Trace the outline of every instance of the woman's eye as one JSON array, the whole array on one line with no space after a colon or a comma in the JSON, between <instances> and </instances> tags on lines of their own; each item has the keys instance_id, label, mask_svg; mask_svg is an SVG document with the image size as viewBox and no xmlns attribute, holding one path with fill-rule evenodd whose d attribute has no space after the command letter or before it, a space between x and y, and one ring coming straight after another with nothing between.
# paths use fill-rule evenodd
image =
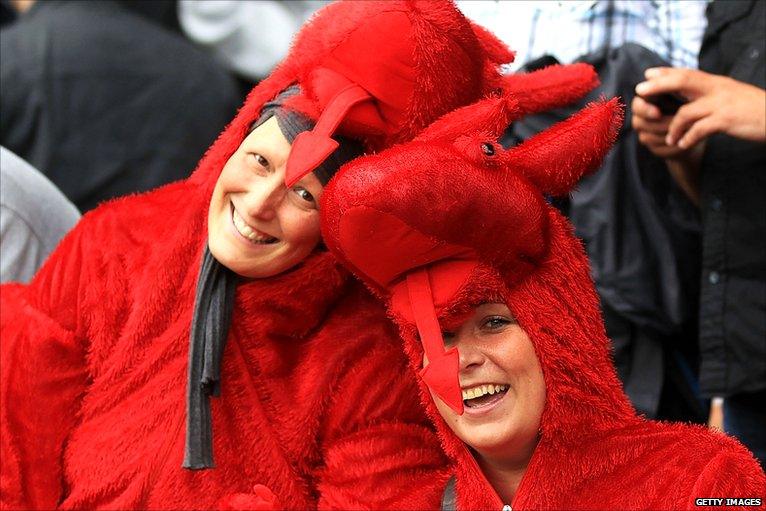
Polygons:
<instances>
[{"instance_id":1,"label":"woman's eye","mask_svg":"<svg viewBox=\"0 0 766 511\"><path fill-rule=\"evenodd\" d=\"M487 318L483 321L482 326L484 329L492 331L501 329L510 324L514 322L508 318L501 316L493 316Z\"/></svg>"},{"instance_id":2,"label":"woman's eye","mask_svg":"<svg viewBox=\"0 0 766 511\"><path fill-rule=\"evenodd\" d=\"M315 203L314 197L309 191L302 187L294 187L294 192L303 200L310 203Z\"/></svg>"},{"instance_id":3,"label":"woman's eye","mask_svg":"<svg viewBox=\"0 0 766 511\"><path fill-rule=\"evenodd\" d=\"M453 345L455 341L456 335L454 332L442 332L442 336L443 342L445 346L449 347Z\"/></svg>"},{"instance_id":4,"label":"woman's eye","mask_svg":"<svg viewBox=\"0 0 766 511\"><path fill-rule=\"evenodd\" d=\"M268 160L260 154L256 153L248 153L248 158L255 164L259 166L264 168L268 168L269 164Z\"/></svg>"}]
</instances>

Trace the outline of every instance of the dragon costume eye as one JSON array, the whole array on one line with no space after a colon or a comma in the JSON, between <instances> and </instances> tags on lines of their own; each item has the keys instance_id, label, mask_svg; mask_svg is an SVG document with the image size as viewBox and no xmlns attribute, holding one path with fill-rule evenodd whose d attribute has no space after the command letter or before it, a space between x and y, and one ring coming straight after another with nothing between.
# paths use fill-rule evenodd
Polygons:
<instances>
[{"instance_id":1,"label":"dragon costume eye","mask_svg":"<svg viewBox=\"0 0 766 511\"><path fill-rule=\"evenodd\" d=\"M487 156L492 156L495 154L495 150L494 145L488 142L485 142L481 144L481 146L482 152Z\"/></svg>"}]
</instances>

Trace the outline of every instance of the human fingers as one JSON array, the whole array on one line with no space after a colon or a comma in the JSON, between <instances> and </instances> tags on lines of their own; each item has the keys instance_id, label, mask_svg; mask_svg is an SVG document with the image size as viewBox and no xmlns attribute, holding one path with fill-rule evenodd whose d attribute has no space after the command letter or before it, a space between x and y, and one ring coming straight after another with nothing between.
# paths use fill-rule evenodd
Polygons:
<instances>
[{"instance_id":1,"label":"human fingers","mask_svg":"<svg viewBox=\"0 0 766 511\"><path fill-rule=\"evenodd\" d=\"M683 138L692 125L701 119L709 116L714 113L709 102L704 98L688 103L680 108L673 117L668 127L668 132L666 138L666 144L671 146L677 144L679 140Z\"/></svg>"},{"instance_id":2,"label":"human fingers","mask_svg":"<svg viewBox=\"0 0 766 511\"><path fill-rule=\"evenodd\" d=\"M649 132L657 135L661 135L664 138L667 134L669 125L672 119L672 116L661 117L658 121L649 120L639 116L633 115L631 118L631 123L634 130L638 132Z\"/></svg>"},{"instance_id":3,"label":"human fingers","mask_svg":"<svg viewBox=\"0 0 766 511\"><path fill-rule=\"evenodd\" d=\"M631 103L631 110L632 116L639 116L646 119L658 120L663 116L659 108L639 96L634 96L634 97Z\"/></svg>"},{"instance_id":4,"label":"human fingers","mask_svg":"<svg viewBox=\"0 0 766 511\"><path fill-rule=\"evenodd\" d=\"M664 136L646 132L639 132L637 135L640 143L646 147L651 153L660 158L677 158L685 151L675 146L668 146L665 142Z\"/></svg>"},{"instance_id":5,"label":"human fingers","mask_svg":"<svg viewBox=\"0 0 766 511\"><path fill-rule=\"evenodd\" d=\"M658 66L656 67L648 68L644 71L644 75L646 79L650 79L665 75L673 72L676 68L671 67L667 66Z\"/></svg>"},{"instance_id":6,"label":"human fingers","mask_svg":"<svg viewBox=\"0 0 766 511\"><path fill-rule=\"evenodd\" d=\"M642 131L637 134L640 142L644 145L651 148L658 148L662 146L668 146L665 142L665 137L657 134L645 131Z\"/></svg>"},{"instance_id":7,"label":"human fingers","mask_svg":"<svg viewBox=\"0 0 766 511\"><path fill-rule=\"evenodd\" d=\"M641 96L645 97L671 93L678 93L685 97L694 97L704 79L701 75L706 74L695 70L675 68L650 68L645 72L646 80L636 85L635 92Z\"/></svg>"},{"instance_id":8,"label":"human fingers","mask_svg":"<svg viewBox=\"0 0 766 511\"><path fill-rule=\"evenodd\" d=\"M717 118L710 116L704 117L693 123L682 137L678 141L676 145L680 148L685 150L694 146L711 135L722 130Z\"/></svg>"}]
</instances>

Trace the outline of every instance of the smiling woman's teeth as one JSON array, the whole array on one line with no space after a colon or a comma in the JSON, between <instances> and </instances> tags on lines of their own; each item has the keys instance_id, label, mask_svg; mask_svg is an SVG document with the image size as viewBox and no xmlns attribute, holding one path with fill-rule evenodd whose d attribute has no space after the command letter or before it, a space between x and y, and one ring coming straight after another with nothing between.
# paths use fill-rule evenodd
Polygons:
<instances>
[{"instance_id":1,"label":"smiling woman's teeth","mask_svg":"<svg viewBox=\"0 0 766 511\"><path fill-rule=\"evenodd\" d=\"M249 226L246 223L237 212L234 208L232 215L234 225L239 233L253 243L262 244L266 244L274 242L276 239L270 236L261 236L258 234Z\"/></svg>"},{"instance_id":2,"label":"smiling woman's teeth","mask_svg":"<svg viewBox=\"0 0 766 511\"><path fill-rule=\"evenodd\" d=\"M489 384L479 386L466 390L462 390L462 396L463 400L472 399L480 397L489 394L493 394L505 391L509 387L506 385L497 385Z\"/></svg>"}]
</instances>

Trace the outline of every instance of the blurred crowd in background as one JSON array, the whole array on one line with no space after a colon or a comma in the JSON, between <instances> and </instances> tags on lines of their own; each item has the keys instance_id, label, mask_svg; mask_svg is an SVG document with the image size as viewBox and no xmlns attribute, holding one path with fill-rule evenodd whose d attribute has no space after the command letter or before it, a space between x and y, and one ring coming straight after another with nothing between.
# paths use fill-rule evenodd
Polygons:
<instances>
[{"instance_id":1,"label":"blurred crowd in background","mask_svg":"<svg viewBox=\"0 0 766 511\"><path fill-rule=\"evenodd\" d=\"M763 463L766 456L766 205L765 143L758 122L766 107L762 90L766 87L764 1L502 1L466 0L456 2L466 16L491 30L516 51L516 61L506 72L525 72L556 63L588 62L598 70L602 85L577 106L527 118L509 127L502 143L516 145L602 95L622 97L627 109L619 140L599 171L583 180L574 194L555 203L572 221L588 252L619 374L635 407L647 417L711 424L739 437ZM83 214L109 198L145 191L186 177L250 91L286 54L294 33L325 1L165 0L2 0L0 91L1 198L0 257L2 281L28 281L56 244ZM711 126L695 140L672 140L674 127L702 120ZM644 81L672 88L658 111L656 97L636 95L636 87ZM645 70L661 67L683 68L679 74ZM747 132L745 115L755 112L754 128Z\"/></svg>"}]
</instances>

